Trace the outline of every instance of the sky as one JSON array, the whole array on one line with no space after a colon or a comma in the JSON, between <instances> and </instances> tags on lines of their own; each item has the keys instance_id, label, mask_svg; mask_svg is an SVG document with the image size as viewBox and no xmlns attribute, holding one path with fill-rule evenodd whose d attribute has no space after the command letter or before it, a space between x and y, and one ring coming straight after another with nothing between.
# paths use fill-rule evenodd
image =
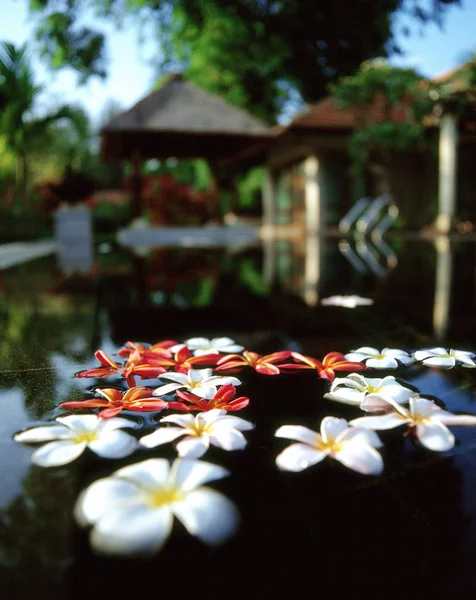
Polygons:
<instances>
[{"instance_id":1,"label":"sky","mask_svg":"<svg viewBox=\"0 0 476 600\"><path fill-rule=\"evenodd\" d=\"M138 28L127 22L119 32L110 25L101 24L101 28L108 33L109 74L106 80L92 78L86 85L78 86L78 78L69 68L55 73L50 73L38 59L33 62L38 84L44 84L47 92L40 98L45 108L55 103L76 103L86 108L94 122L99 123L106 104L111 98L125 109L129 108L150 91L156 77L150 61L157 46L151 41L140 44ZM476 50L476 0L461 0L462 6L450 6L446 12L442 29L433 23L425 26L421 35L415 27L412 37L407 38L398 34L402 21L394 23L398 42L405 55L391 59L392 64L414 67L429 78L451 69L463 62L465 55ZM0 40L21 44L33 39L33 25L27 10L28 0L0 0Z\"/></svg>"}]
</instances>

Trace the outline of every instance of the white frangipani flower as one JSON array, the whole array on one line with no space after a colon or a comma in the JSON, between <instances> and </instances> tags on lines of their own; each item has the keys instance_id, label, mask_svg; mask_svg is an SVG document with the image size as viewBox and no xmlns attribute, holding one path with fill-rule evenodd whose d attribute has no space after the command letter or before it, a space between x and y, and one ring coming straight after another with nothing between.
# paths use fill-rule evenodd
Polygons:
<instances>
[{"instance_id":1,"label":"white frangipani flower","mask_svg":"<svg viewBox=\"0 0 476 600\"><path fill-rule=\"evenodd\" d=\"M73 461L80 456L87 447L95 453L104 458L122 458L129 455L137 449L138 445L137 439L120 429L125 427L132 428L136 427L136 423L128 419L120 418L101 419L94 415L71 415L55 419L60 424L35 427L18 433L13 437L16 442L29 444L49 442L32 453L32 462L40 466L47 467L64 465Z\"/></svg>"},{"instance_id":2,"label":"white frangipani flower","mask_svg":"<svg viewBox=\"0 0 476 600\"><path fill-rule=\"evenodd\" d=\"M415 392L397 382L393 376L388 376L384 378L367 378L356 373L352 373L346 377L336 378L331 384L329 392L324 395L325 398L346 404L360 406L365 397L371 394L377 393L386 397L391 398L400 404L408 403L409 399L415 395Z\"/></svg>"},{"instance_id":3,"label":"white frangipani flower","mask_svg":"<svg viewBox=\"0 0 476 600\"><path fill-rule=\"evenodd\" d=\"M182 388L204 399L211 399L217 394L217 386L221 386L231 384L235 385L240 385L241 381L235 377L229 376L212 376L212 369L190 369L187 374L179 373L169 373L161 374L159 379L167 379L176 383L167 384L160 386L153 391L153 396L162 396Z\"/></svg>"},{"instance_id":4,"label":"white frangipani flower","mask_svg":"<svg viewBox=\"0 0 476 600\"><path fill-rule=\"evenodd\" d=\"M444 348L438 347L436 348L420 350L414 352L415 359L426 366L448 369L452 368L457 364L467 368L476 368L476 355L472 352L452 349L448 350Z\"/></svg>"},{"instance_id":5,"label":"white frangipani flower","mask_svg":"<svg viewBox=\"0 0 476 600\"><path fill-rule=\"evenodd\" d=\"M242 450L246 445L246 440L241 432L253 429L253 424L241 418L234 416L228 416L225 410L219 409L213 409L209 411L200 413L195 416L191 414L181 415L171 415L161 419L160 423L174 423L179 427L161 427L152 433L141 438L140 443L143 447L152 448L174 440L182 436L187 436L177 444L177 450L180 457L185 458L199 458L206 452L210 444L226 450Z\"/></svg>"},{"instance_id":6,"label":"white frangipani flower","mask_svg":"<svg viewBox=\"0 0 476 600\"><path fill-rule=\"evenodd\" d=\"M430 450L437 451L446 451L454 446L455 439L452 433L447 429L446 425L476 425L476 416L468 415L455 415L437 406L433 401L422 398L409 398L409 410L390 399L380 396L380 401L382 408L387 404L389 412L380 416L371 416L354 419L350 424L357 427L361 427L372 430L383 430L392 429L405 424L410 427L421 444ZM368 400L373 401L370 395L363 403L363 407Z\"/></svg>"},{"instance_id":7,"label":"white frangipani flower","mask_svg":"<svg viewBox=\"0 0 476 600\"><path fill-rule=\"evenodd\" d=\"M166 459L150 459L118 470L109 477L94 482L80 495L75 508L75 517L81 525L94 524L90 537L92 548L99 553L115 555L150 555L160 550L171 533L174 516L178 518L188 532L207 544L216 545L225 541L236 529L238 522L238 513L235 507L225 496L207 487L202 487L204 483L222 478L230 474L224 468L201 461L176 459L171 467Z\"/></svg>"},{"instance_id":8,"label":"white frangipani flower","mask_svg":"<svg viewBox=\"0 0 476 600\"><path fill-rule=\"evenodd\" d=\"M319 434L303 426L286 425L279 428L275 433L276 437L295 440L299 442L288 447L275 459L279 469L297 472L305 469L321 461L327 456L337 460L349 468L363 474L376 475L383 471L383 460L376 448L383 446L378 437L374 432L359 428L350 427L346 420L333 417L326 417L322 420ZM374 434L369 436L368 432Z\"/></svg>"},{"instance_id":9,"label":"white frangipani flower","mask_svg":"<svg viewBox=\"0 0 476 600\"><path fill-rule=\"evenodd\" d=\"M187 340L182 344L175 346L170 349L172 352L176 352L175 348L179 348L185 344L194 355L197 356L209 354L227 353L239 353L243 351L244 347L235 343L231 338L223 337L210 339L202 337L195 337Z\"/></svg>"},{"instance_id":10,"label":"white frangipani flower","mask_svg":"<svg viewBox=\"0 0 476 600\"><path fill-rule=\"evenodd\" d=\"M354 362L364 362L368 368L383 369L393 369L398 368L399 364L407 365L414 362L414 358L410 356L408 352L397 349L393 349L385 348L381 351L372 347L361 347L345 355L346 360Z\"/></svg>"}]
</instances>

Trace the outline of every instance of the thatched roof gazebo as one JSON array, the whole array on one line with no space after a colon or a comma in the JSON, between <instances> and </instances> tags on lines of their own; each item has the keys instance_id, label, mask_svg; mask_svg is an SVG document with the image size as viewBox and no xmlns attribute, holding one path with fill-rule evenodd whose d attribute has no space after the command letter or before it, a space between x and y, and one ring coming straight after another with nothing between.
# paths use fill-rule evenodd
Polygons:
<instances>
[{"instance_id":1,"label":"thatched roof gazebo","mask_svg":"<svg viewBox=\"0 0 476 600\"><path fill-rule=\"evenodd\" d=\"M184 159L199 158L207 159L212 165L222 161L229 164L251 146L265 143L273 137L271 129L263 122L245 111L230 104L220 97L205 90L188 81L180 74L169 75L164 84L128 110L114 117L101 131L101 153L104 160L109 161L131 160L134 166L134 197L135 215L140 214L140 165L143 160L154 158L162 159L173 157Z\"/></svg>"}]
</instances>

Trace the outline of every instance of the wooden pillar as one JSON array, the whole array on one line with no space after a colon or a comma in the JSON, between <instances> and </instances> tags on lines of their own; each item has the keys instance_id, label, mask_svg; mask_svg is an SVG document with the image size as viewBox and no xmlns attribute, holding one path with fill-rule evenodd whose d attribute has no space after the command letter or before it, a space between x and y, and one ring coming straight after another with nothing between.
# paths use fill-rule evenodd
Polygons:
<instances>
[{"instance_id":1,"label":"wooden pillar","mask_svg":"<svg viewBox=\"0 0 476 600\"><path fill-rule=\"evenodd\" d=\"M450 232L454 217L456 205L457 183L456 179L457 173L457 148L458 142L457 119L455 115L451 114L445 114L441 117L440 124L439 147L439 199L438 214L435 225L437 232L444 233Z\"/></svg>"},{"instance_id":2,"label":"wooden pillar","mask_svg":"<svg viewBox=\"0 0 476 600\"><path fill-rule=\"evenodd\" d=\"M142 162L140 154L138 151L134 151L131 158L132 166L132 215L133 219L141 217L143 212L142 199L142 185L141 168Z\"/></svg>"}]
</instances>

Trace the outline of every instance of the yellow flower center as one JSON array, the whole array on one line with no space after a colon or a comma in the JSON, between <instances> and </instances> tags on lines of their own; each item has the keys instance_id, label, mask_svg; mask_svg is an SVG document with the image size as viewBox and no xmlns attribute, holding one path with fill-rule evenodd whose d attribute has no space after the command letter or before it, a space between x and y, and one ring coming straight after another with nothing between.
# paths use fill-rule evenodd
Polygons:
<instances>
[{"instance_id":1,"label":"yellow flower center","mask_svg":"<svg viewBox=\"0 0 476 600\"><path fill-rule=\"evenodd\" d=\"M183 492L179 488L171 486L172 487L166 487L158 488L152 491L148 499L148 503L151 507L155 508L159 508L165 505L169 504L183 500L184 496Z\"/></svg>"},{"instance_id":2,"label":"yellow flower center","mask_svg":"<svg viewBox=\"0 0 476 600\"><path fill-rule=\"evenodd\" d=\"M96 440L98 436L98 433L93 431L94 432L88 431L80 431L82 432L78 432L74 439L75 442L79 444L80 443L88 443L92 442Z\"/></svg>"},{"instance_id":3,"label":"yellow flower center","mask_svg":"<svg viewBox=\"0 0 476 600\"><path fill-rule=\"evenodd\" d=\"M426 416L418 414L413 414L412 416L411 414L412 423L413 425L424 424L428 423L432 420Z\"/></svg>"},{"instance_id":4,"label":"yellow flower center","mask_svg":"<svg viewBox=\"0 0 476 600\"><path fill-rule=\"evenodd\" d=\"M316 449L320 451L328 451L332 453L336 453L342 450L342 445L336 442L336 440L329 440L326 442L322 439L320 439L316 445Z\"/></svg>"},{"instance_id":5,"label":"yellow flower center","mask_svg":"<svg viewBox=\"0 0 476 600\"><path fill-rule=\"evenodd\" d=\"M189 435L196 437L200 437L205 434L209 432L212 428L212 426L213 425L202 422L197 422L196 420L193 424L188 427L188 431Z\"/></svg>"}]
</instances>

